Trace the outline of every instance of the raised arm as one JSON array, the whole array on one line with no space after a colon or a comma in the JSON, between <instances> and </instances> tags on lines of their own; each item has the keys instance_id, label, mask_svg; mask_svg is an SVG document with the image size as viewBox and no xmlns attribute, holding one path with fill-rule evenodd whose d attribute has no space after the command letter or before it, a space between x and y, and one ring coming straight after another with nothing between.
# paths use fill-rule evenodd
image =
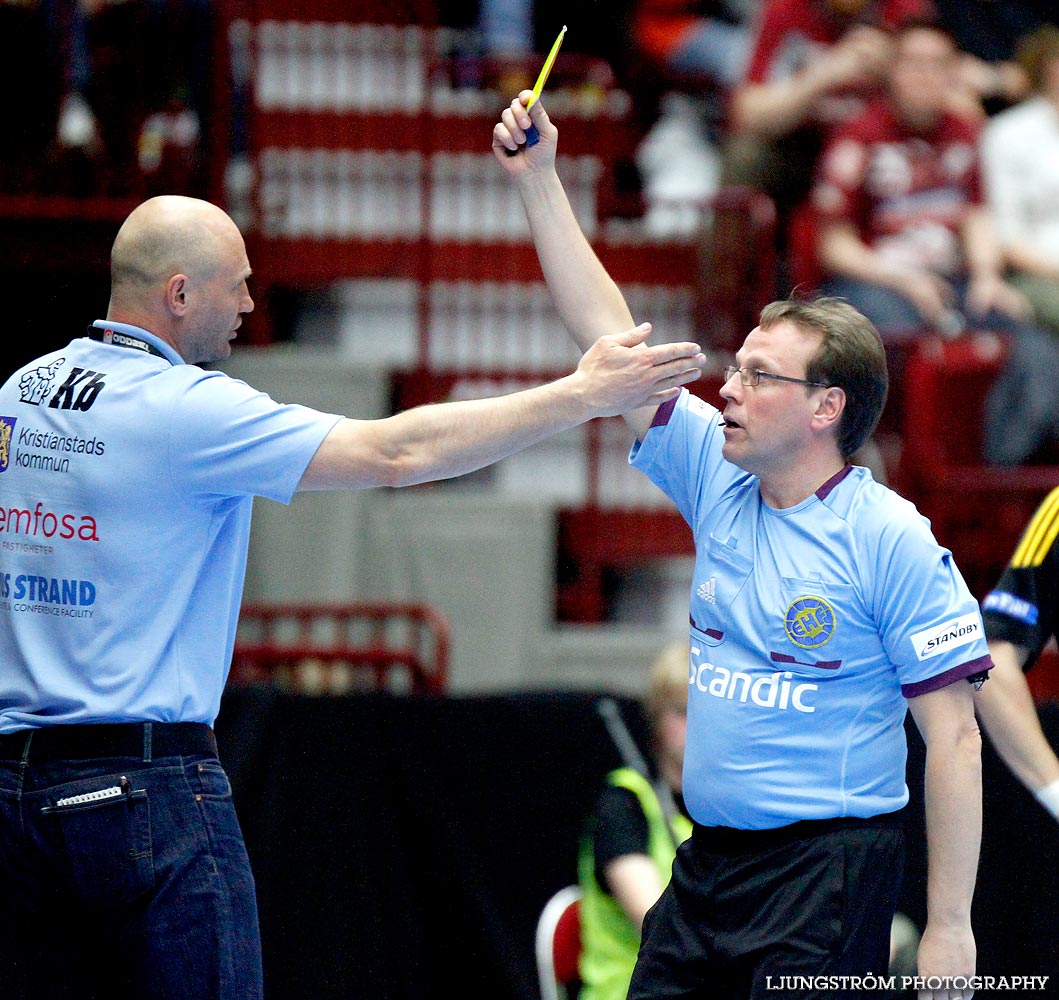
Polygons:
<instances>
[{"instance_id":1,"label":"raised arm","mask_svg":"<svg viewBox=\"0 0 1059 1000\"><path fill-rule=\"evenodd\" d=\"M648 323L624 333L602 336L586 351L575 373L551 383L501 397L423 406L381 420L340 420L325 438L299 483L299 490L320 490L409 485L458 476L493 463L553 435L596 417L614 415L639 406L655 406L676 395L680 386L699 377L704 358L696 344L680 343L647 347L642 343L651 331Z\"/></svg>"},{"instance_id":2,"label":"raised arm","mask_svg":"<svg viewBox=\"0 0 1059 1000\"><path fill-rule=\"evenodd\" d=\"M580 228L554 166L558 135L539 99L528 111L524 105L533 92L523 91L502 114L502 120L493 128L493 154L516 185L522 200L545 279L562 321L582 351L588 348L599 336L634 325L633 317L619 288L609 276ZM651 424L658 402L622 414L638 438L642 438ZM527 148L525 131L532 122L541 136L538 144Z\"/></svg>"},{"instance_id":3,"label":"raised arm","mask_svg":"<svg viewBox=\"0 0 1059 1000\"><path fill-rule=\"evenodd\" d=\"M908 704L927 747L924 786L927 842L927 921L918 953L918 973L925 977L971 977L975 972L976 952L971 923L971 907L978 866L982 822L981 738L975 721L972 685L960 680L913 699ZM943 998L950 995L943 991L933 996ZM929 990L919 996L930 998Z\"/></svg>"}]
</instances>

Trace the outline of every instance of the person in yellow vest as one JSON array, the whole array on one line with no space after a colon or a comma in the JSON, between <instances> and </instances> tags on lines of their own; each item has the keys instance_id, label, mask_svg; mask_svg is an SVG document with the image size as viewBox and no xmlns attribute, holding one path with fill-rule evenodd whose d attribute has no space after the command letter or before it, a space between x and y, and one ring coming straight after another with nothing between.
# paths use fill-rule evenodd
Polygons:
<instances>
[{"instance_id":1,"label":"person in yellow vest","mask_svg":"<svg viewBox=\"0 0 1059 1000\"><path fill-rule=\"evenodd\" d=\"M578 1000L625 1000L637 955L643 919L669 881L677 846L690 836L693 827L681 795L689 666L688 641L676 641L663 648L652 663L643 705L650 726L652 775L630 763L607 774L606 784L587 823L579 854L578 873L583 895L580 912L582 947L579 969L582 985Z\"/></svg>"}]
</instances>

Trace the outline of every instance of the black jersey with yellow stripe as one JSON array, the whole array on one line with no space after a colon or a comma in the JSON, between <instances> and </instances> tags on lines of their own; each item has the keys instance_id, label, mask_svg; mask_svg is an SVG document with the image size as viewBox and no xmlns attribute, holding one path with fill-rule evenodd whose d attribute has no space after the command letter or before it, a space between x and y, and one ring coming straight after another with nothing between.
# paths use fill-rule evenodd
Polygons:
<instances>
[{"instance_id":1,"label":"black jersey with yellow stripe","mask_svg":"<svg viewBox=\"0 0 1059 1000\"><path fill-rule=\"evenodd\" d=\"M1059 606L1059 487L1055 487L1042 502L1027 525L1002 576L981 604L987 638L1009 641L1027 651L1022 669L1028 670L1037 660L1041 651L1055 632Z\"/></svg>"}]
</instances>

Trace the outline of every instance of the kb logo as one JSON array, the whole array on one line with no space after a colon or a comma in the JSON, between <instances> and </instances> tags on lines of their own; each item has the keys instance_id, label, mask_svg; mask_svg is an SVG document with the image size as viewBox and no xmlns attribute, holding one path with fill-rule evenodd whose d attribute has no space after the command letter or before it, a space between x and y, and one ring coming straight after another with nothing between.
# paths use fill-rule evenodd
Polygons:
<instances>
[{"instance_id":1,"label":"kb logo","mask_svg":"<svg viewBox=\"0 0 1059 1000\"><path fill-rule=\"evenodd\" d=\"M103 381L103 373L73 367L65 382L58 389L48 405L50 408L88 410L92 405L105 385Z\"/></svg>"}]
</instances>

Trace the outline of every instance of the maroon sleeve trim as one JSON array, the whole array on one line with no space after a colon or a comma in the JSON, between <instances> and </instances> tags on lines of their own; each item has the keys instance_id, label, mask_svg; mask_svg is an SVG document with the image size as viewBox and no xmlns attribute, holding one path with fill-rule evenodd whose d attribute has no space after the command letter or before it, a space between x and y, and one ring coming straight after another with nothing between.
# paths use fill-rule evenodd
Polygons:
<instances>
[{"instance_id":1,"label":"maroon sleeve trim","mask_svg":"<svg viewBox=\"0 0 1059 1000\"><path fill-rule=\"evenodd\" d=\"M666 426L671 418L677 402L679 395L659 405L652 421L650 428Z\"/></svg>"},{"instance_id":2,"label":"maroon sleeve trim","mask_svg":"<svg viewBox=\"0 0 1059 1000\"><path fill-rule=\"evenodd\" d=\"M987 654L920 682L902 686L902 694L907 700L938 690L964 678L992 669L993 665L991 657Z\"/></svg>"}]
</instances>

